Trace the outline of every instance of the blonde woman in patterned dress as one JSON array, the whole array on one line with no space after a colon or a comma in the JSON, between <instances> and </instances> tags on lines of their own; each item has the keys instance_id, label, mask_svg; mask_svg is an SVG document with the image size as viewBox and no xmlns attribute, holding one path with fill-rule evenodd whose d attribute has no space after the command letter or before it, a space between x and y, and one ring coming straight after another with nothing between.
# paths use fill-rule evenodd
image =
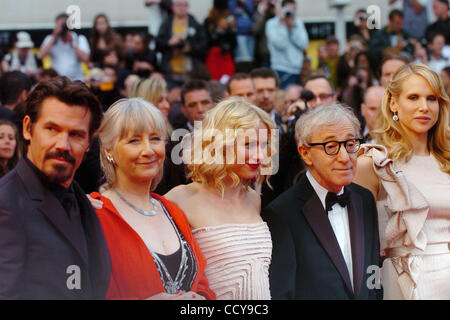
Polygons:
<instances>
[{"instance_id":1,"label":"blonde woman in patterned dress","mask_svg":"<svg viewBox=\"0 0 450 320\"><path fill-rule=\"evenodd\" d=\"M377 203L382 254L386 257L382 270L382 281L384 292L384 299L450 299L450 146L449 116L450 100L444 90L442 82L438 75L427 66L419 62L400 67L394 75L385 92L375 132L375 140L381 145L362 145L358 161L357 172L354 182L363 186L372 191Z\"/></svg>"},{"instance_id":2,"label":"blonde woman in patterned dress","mask_svg":"<svg viewBox=\"0 0 450 320\"><path fill-rule=\"evenodd\" d=\"M205 273L210 283L210 287L216 294L217 299L238 300L271 299L268 272L271 259L272 243L268 226L260 217L261 202L259 193L252 188L254 182L258 186L271 169L272 164L271 160L274 126L268 114L261 109L240 98L231 98L221 102L207 113L202 125L202 130L194 130L192 148L184 149L183 153L191 156L191 162L187 164L193 183L175 187L164 196L175 203L186 213L194 235L207 261Z\"/></svg>"}]
</instances>

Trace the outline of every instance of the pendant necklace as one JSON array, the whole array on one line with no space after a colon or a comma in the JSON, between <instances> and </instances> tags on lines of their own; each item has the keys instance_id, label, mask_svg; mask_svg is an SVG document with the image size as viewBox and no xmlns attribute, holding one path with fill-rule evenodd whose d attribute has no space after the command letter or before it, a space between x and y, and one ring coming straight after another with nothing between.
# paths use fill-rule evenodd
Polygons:
<instances>
[{"instance_id":1,"label":"pendant necklace","mask_svg":"<svg viewBox=\"0 0 450 320\"><path fill-rule=\"evenodd\" d=\"M126 204L137 212L143 215L148 216L155 216L157 212L157 209L156 204L154 198L150 196L150 200L152 204L153 208L151 211L149 211L138 208L128 201L115 189L112 190L118 195L120 199L126 203Z\"/></svg>"}]
</instances>

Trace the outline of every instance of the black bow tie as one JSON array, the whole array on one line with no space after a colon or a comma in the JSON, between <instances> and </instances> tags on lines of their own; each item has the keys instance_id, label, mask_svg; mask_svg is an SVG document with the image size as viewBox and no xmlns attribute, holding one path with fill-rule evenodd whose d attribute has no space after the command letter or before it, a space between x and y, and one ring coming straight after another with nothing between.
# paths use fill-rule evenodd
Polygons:
<instances>
[{"instance_id":1,"label":"black bow tie","mask_svg":"<svg viewBox=\"0 0 450 320\"><path fill-rule=\"evenodd\" d=\"M325 201L326 209L327 212L331 210L333 205L337 203L342 207L344 207L348 205L350 201L350 193L348 189L344 188L344 193L341 195L337 195L336 193L330 192L327 193Z\"/></svg>"}]
</instances>

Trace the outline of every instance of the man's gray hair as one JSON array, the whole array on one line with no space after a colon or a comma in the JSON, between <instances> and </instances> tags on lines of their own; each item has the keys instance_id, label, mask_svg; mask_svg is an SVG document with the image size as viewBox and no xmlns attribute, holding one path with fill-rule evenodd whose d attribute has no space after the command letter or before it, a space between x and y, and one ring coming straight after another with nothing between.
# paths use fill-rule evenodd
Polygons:
<instances>
[{"instance_id":1,"label":"man's gray hair","mask_svg":"<svg viewBox=\"0 0 450 320\"><path fill-rule=\"evenodd\" d=\"M339 103L325 106L321 106L311 109L300 117L296 123L295 130L295 139L298 146L309 146L310 141L312 134L324 127L341 125L345 121L349 121L352 125L358 137L360 134L360 123L351 108Z\"/></svg>"}]
</instances>

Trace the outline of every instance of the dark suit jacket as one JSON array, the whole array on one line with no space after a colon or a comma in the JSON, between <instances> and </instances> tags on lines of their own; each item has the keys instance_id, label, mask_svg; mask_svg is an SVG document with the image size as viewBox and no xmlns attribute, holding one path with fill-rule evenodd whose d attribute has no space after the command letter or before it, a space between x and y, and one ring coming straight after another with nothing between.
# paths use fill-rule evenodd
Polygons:
<instances>
[{"instance_id":1,"label":"dark suit jacket","mask_svg":"<svg viewBox=\"0 0 450 320\"><path fill-rule=\"evenodd\" d=\"M354 293L352 288L348 271L338 243L327 215L315 191L304 173L296 185L292 187L268 205L262 212L262 217L268 224L271 231L273 244L272 261L270 268L270 283L272 299L376 299L379 293L374 290L369 290L366 284L367 278L373 274L367 272L368 266L375 265L379 266L379 254L378 229L376 208L374 199L370 191L352 183L348 187L351 192L351 203L348 207L348 212L352 252Z\"/></svg>"},{"instance_id":2,"label":"dark suit jacket","mask_svg":"<svg viewBox=\"0 0 450 320\"><path fill-rule=\"evenodd\" d=\"M74 182L74 189L79 207L88 249L88 256L81 248L80 238L72 229L68 219L64 219L67 215L59 200L44 186L24 159L21 159L15 168L0 180L0 299L103 299L108 288L110 276L110 263L108 247L99 221L83 190ZM77 275L80 275L80 289L73 289L73 284L77 284Z\"/></svg>"}]
</instances>

